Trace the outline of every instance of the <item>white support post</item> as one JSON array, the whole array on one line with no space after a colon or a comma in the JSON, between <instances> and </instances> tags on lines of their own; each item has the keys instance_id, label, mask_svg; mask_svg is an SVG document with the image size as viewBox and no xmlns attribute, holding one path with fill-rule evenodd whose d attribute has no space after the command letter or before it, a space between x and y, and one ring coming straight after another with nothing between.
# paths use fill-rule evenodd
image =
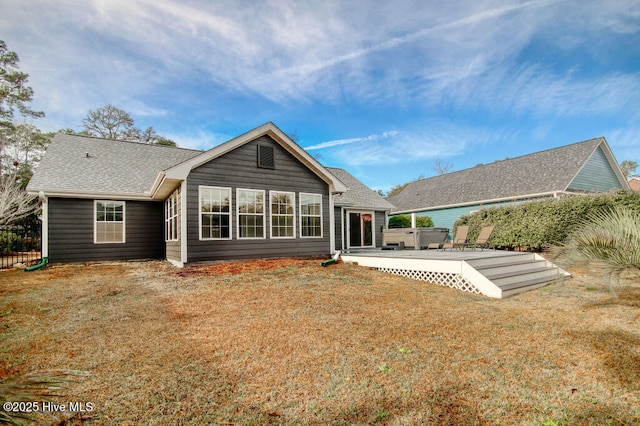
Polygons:
<instances>
[{"instance_id":1,"label":"white support post","mask_svg":"<svg viewBox=\"0 0 640 426\"><path fill-rule=\"evenodd\" d=\"M41 257L44 258L49 256L48 253L48 197L44 195L44 193L40 191L39 196L41 203L41 220L42 224L41 245Z\"/></svg>"}]
</instances>

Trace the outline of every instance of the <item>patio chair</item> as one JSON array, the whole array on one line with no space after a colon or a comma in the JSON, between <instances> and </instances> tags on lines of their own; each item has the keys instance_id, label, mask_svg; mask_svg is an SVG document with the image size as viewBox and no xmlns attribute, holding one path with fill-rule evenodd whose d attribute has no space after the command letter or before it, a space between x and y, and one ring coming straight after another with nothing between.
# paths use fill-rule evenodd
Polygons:
<instances>
[{"instance_id":1,"label":"patio chair","mask_svg":"<svg viewBox=\"0 0 640 426\"><path fill-rule=\"evenodd\" d=\"M484 227L483 227L480 233L475 242L472 246L474 247L474 251L476 247L480 247L482 251L483 247L489 247L489 239L495 227L493 226L486 226Z\"/></svg>"},{"instance_id":2,"label":"patio chair","mask_svg":"<svg viewBox=\"0 0 640 426\"><path fill-rule=\"evenodd\" d=\"M466 225L462 225L457 227L456 233L454 238L452 241L446 242L442 247L442 251L448 248L452 250L454 248L459 248L463 249L468 243L467 237L469 228L470 227Z\"/></svg>"}]
</instances>

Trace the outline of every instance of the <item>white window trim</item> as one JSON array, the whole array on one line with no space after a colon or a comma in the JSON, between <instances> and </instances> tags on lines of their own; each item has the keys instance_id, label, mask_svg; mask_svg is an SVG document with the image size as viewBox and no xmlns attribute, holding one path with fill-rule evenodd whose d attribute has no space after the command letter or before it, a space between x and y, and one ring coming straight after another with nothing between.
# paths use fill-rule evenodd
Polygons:
<instances>
[{"instance_id":1,"label":"white window trim","mask_svg":"<svg viewBox=\"0 0 640 426\"><path fill-rule=\"evenodd\" d=\"M296 239L296 199L295 192L282 191L274 190L269 190L270 224L269 222L270 237L273 239ZM278 214L274 215L272 208L273 204L273 198L274 194L284 194L288 195L292 197L292 201L293 211L292 215L288 215ZM291 216L293 220L293 232L292 236L273 236L273 220L274 216L280 216L284 217Z\"/></svg>"},{"instance_id":2,"label":"white window trim","mask_svg":"<svg viewBox=\"0 0 640 426\"><path fill-rule=\"evenodd\" d=\"M121 244L126 243L126 202L118 200L94 200L93 218L94 236L94 244ZM98 234L97 229L98 220L97 222L97 203L122 203L123 208L122 217L122 222L112 222L115 223L122 223L123 227L122 236L122 241L113 242L105 241L98 241L97 238Z\"/></svg>"},{"instance_id":3,"label":"white window trim","mask_svg":"<svg viewBox=\"0 0 640 426\"><path fill-rule=\"evenodd\" d=\"M165 201L165 242L172 242L179 241L179 220L178 222L179 215L178 190L175 190ZM169 235L169 226L170 222L173 222L173 231L174 235ZM175 214L172 214L172 211L175 211ZM173 206L173 209L170 207Z\"/></svg>"},{"instance_id":4,"label":"white window trim","mask_svg":"<svg viewBox=\"0 0 640 426\"><path fill-rule=\"evenodd\" d=\"M266 202L265 191L256 189L244 188L236 188L236 222L237 240L255 240L266 239L266 230L267 226L266 215ZM263 204L262 213L263 232L262 236L254 237L241 237L240 230L240 211L239 192L242 191L258 192L262 193ZM258 214L244 214L249 215L259 216Z\"/></svg>"},{"instance_id":5,"label":"white window trim","mask_svg":"<svg viewBox=\"0 0 640 426\"><path fill-rule=\"evenodd\" d=\"M199 240L204 241L227 240L232 240L232 210L233 212L232 204L233 206L232 197L232 189L229 187L219 187L215 186L199 185L198 188L198 226ZM229 216L229 237L212 238L214 237L206 238L202 237L202 200L201 193L202 189L228 190L229 199L229 213L220 212L216 212L213 214L219 214L223 215L225 214Z\"/></svg>"},{"instance_id":6,"label":"white window trim","mask_svg":"<svg viewBox=\"0 0 640 426\"><path fill-rule=\"evenodd\" d=\"M305 193L301 192L299 195L299 209L300 231L300 238L324 238L323 225L323 198L322 194L316 193ZM302 220L303 217L302 200L305 195L316 196L320 196L320 236L302 236L303 229ZM309 217L319 217L316 215L303 215Z\"/></svg>"}]
</instances>

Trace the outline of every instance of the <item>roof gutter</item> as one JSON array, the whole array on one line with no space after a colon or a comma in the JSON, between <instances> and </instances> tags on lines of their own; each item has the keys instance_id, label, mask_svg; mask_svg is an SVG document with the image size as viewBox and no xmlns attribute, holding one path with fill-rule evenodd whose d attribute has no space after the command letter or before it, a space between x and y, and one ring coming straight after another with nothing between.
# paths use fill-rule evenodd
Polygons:
<instances>
[{"instance_id":1,"label":"roof gutter","mask_svg":"<svg viewBox=\"0 0 640 426\"><path fill-rule=\"evenodd\" d=\"M109 199L113 200L150 201L154 200L147 194L137 194L115 193L87 193L65 192L49 192L45 190L39 190L37 191L29 191L29 194L38 195L42 200L42 197L72 198L89 199Z\"/></svg>"}]
</instances>

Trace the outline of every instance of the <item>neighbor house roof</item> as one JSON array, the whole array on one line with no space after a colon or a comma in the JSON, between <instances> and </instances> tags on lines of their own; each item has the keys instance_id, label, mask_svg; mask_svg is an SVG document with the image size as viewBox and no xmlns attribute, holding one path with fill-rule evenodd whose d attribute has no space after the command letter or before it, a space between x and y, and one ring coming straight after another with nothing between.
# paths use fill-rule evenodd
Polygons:
<instances>
[{"instance_id":1,"label":"neighbor house roof","mask_svg":"<svg viewBox=\"0 0 640 426\"><path fill-rule=\"evenodd\" d=\"M148 198L160 171L199 155L202 151L99 138L86 136L58 133L53 139L47 150L27 188L30 193L42 192L64 196L124 196L134 198Z\"/></svg>"},{"instance_id":2,"label":"neighbor house roof","mask_svg":"<svg viewBox=\"0 0 640 426\"><path fill-rule=\"evenodd\" d=\"M596 138L515 158L508 159L459 171L411 182L398 194L387 198L396 208L394 212L408 212L475 204L504 200L528 198L547 195L568 190L569 186L597 148L601 147L609 162L614 164L616 176L621 173L604 138Z\"/></svg>"},{"instance_id":3,"label":"neighbor house roof","mask_svg":"<svg viewBox=\"0 0 640 426\"><path fill-rule=\"evenodd\" d=\"M368 208L376 210L392 211L393 205L386 200L377 193L365 185L345 170L340 168L330 168L329 166L328 170L347 186L347 192L338 195L334 198L336 206L345 206L361 208Z\"/></svg>"}]
</instances>

